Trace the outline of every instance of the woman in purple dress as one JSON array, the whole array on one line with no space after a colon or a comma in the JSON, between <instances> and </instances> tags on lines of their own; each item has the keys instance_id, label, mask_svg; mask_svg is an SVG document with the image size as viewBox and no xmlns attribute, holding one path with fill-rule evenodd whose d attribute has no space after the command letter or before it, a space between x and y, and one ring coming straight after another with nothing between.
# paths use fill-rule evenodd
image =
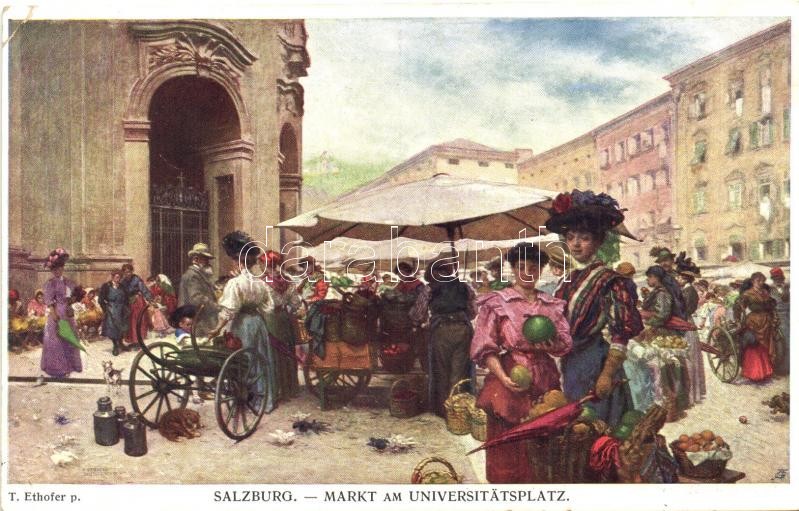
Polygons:
<instances>
[{"instance_id":1,"label":"woman in purple dress","mask_svg":"<svg viewBox=\"0 0 799 511\"><path fill-rule=\"evenodd\" d=\"M51 377L68 377L71 372L82 372L82 367L79 350L61 338L58 334L58 321L62 319L68 320L73 329L77 332L77 326L72 313L70 301L77 284L63 276L65 263L70 255L62 248L58 248L50 253L44 266L52 272L53 277L46 282L43 289L44 295L44 302L49 310L43 336L43 345L41 363L41 369Z\"/></svg>"}]
</instances>

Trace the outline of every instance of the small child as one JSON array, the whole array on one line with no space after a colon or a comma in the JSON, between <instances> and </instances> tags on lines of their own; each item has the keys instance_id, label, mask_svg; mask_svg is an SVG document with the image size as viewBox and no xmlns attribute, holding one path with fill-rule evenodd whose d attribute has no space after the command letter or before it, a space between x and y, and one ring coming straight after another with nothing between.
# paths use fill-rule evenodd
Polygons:
<instances>
[{"instance_id":1,"label":"small child","mask_svg":"<svg viewBox=\"0 0 799 511\"><path fill-rule=\"evenodd\" d=\"M176 309L170 317L170 323L175 329L176 344L180 347L191 346L191 333L193 320L196 315L196 307L192 305L184 305ZM206 386L203 377L197 377L196 384L200 391L192 390L192 394L191 399L194 404L199 404L206 400L214 400L214 393L210 388Z\"/></svg>"},{"instance_id":2,"label":"small child","mask_svg":"<svg viewBox=\"0 0 799 511\"><path fill-rule=\"evenodd\" d=\"M193 320L196 314L196 307L192 305L184 305L176 309L170 317L170 322L175 331L176 343L180 346L189 345Z\"/></svg>"}]
</instances>

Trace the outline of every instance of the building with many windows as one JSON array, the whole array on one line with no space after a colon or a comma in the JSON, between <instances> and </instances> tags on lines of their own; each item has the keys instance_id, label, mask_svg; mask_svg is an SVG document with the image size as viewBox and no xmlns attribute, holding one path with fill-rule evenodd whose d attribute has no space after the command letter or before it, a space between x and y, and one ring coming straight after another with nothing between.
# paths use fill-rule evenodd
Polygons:
<instances>
[{"instance_id":1,"label":"building with many windows","mask_svg":"<svg viewBox=\"0 0 799 511\"><path fill-rule=\"evenodd\" d=\"M621 207L627 209L625 213L625 226L644 243L621 243L621 258L633 264L639 270L649 265L649 250L654 246L674 246L674 240L672 189L673 154L672 119L673 109L670 91L657 97L593 130L599 166L598 179L595 191L607 193L619 201Z\"/></svg>"},{"instance_id":2,"label":"building with many windows","mask_svg":"<svg viewBox=\"0 0 799 511\"><path fill-rule=\"evenodd\" d=\"M549 190L562 191L569 191L575 188L582 190L594 188L597 181L597 171L594 142L591 133L587 133L564 144L560 145L520 162L518 166L518 184Z\"/></svg>"},{"instance_id":3,"label":"building with many windows","mask_svg":"<svg viewBox=\"0 0 799 511\"><path fill-rule=\"evenodd\" d=\"M666 76L671 85L675 104L675 204L677 222L680 228L678 249L687 251L700 264L712 264L724 261L745 260L775 262L787 259L789 254L790 50L790 21L786 21L696 61Z\"/></svg>"}]
</instances>

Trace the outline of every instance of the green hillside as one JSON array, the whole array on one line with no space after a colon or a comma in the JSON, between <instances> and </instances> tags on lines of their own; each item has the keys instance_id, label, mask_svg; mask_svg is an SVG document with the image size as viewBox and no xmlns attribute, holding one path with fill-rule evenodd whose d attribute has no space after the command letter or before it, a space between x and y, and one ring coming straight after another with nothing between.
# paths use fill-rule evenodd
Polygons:
<instances>
[{"instance_id":1,"label":"green hillside","mask_svg":"<svg viewBox=\"0 0 799 511\"><path fill-rule=\"evenodd\" d=\"M344 161L333 158L329 160L331 164L338 168L339 172L335 174L320 174L314 173L319 165L320 157L303 161L303 189L310 188L332 198L338 196L378 177L394 166L396 162L365 163Z\"/></svg>"}]
</instances>

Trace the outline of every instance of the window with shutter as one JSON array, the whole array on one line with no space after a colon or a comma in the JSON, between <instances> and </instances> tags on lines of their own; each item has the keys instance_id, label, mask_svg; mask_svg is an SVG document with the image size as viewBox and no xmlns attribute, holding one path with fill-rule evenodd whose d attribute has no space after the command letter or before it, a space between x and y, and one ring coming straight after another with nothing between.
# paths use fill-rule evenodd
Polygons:
<instances>
[{"instance_id":1,"label":"window with shutter","mask_svg":"<svg viewBox=\"0 0 799 511\"><path fill-rule=\"evenodd\" d=\"M750 139L749 144L751 149L755 149L759 148L760 134L760 130L758 122L753 122L750 126L749 135L750 133Z\"/></svg>"},{"instance_id":2,"label":"window with shutter","mask_svg":"<svg viewBox=\"0 0 799 511\"><path fill-rule=\"evenodd\" d=\"M696 141L694 149L694 156L691 162L690 161L691 165L698 165L706 161L706 148L707 146L706 141Z\"/></svg>"},{"instance_id":3,"label":"window with shutter","mask_svg":"<svg viewBox=\"0 0 799 511\"><path fill-rule=\"evenodd\" d=\"M790 138L790 108L785 108L783 111L783 140L788 141Z\"/></svg>"},{"instance_id":4,"label":"window with shutter","mask_svg":"<svg viewBox=\"0 0 799 511\"><path fill-rule=\"evenodd\" d=\"M725 154L730 155L737 154L740 150L740 131L738 128L734 128L729 131L728 141L727 145L725 149Z\"/></svg>"},{"instance_id":5,"label":"window with shutter","mask_svg":"<svg viewBox=\"0 0 799 511\"><path fill-rule=\"evenodd\" d=\"M694 193L694 212L697 214L706 212L705 195L706 190L704 186L697 188Z\"/></svg>"},{"instance_id":6,"label":"window with shutter","mask_svg":"<svg viewBox=\"0 0 799 511\"><path fill-rule=\"evenodd\" d=\"M772 144L773 138L773 124L770 118L766 118L760 121L760 146L768 146Z\"/></svg>"},{"instance_id":7,"label":"window with shutter","mask_svg":"<svg viewBox=\"0 0 799 511\"><path fill-rule=\"evenodd\" d=\"M771 99L772 101L771 92L771 71L769 67L766 67L761 70L761 113L766 114L771 113Z\"/></svg>"}]
</instances>

